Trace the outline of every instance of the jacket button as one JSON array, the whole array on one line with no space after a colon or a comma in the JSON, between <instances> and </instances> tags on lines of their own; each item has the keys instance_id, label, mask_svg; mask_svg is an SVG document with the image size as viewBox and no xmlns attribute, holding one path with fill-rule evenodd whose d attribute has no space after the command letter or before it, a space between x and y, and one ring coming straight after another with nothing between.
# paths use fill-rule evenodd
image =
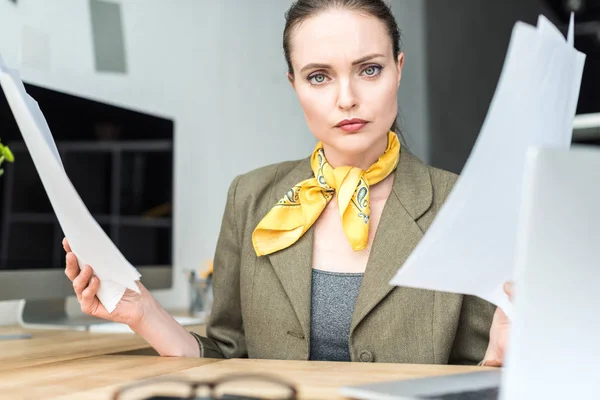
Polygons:
<instances>
[{"instance_id":1,"label":"jacket button","mask_svg":"<svg viewBox=\"0 0 600 400\"><path fill-rule=\"evenodd\" d=\"M366 350L364 350L360 353L359 357L360 361L365 362L371 362L373 361L373 357L372 353Z\"/></svg>"}]
</instances>

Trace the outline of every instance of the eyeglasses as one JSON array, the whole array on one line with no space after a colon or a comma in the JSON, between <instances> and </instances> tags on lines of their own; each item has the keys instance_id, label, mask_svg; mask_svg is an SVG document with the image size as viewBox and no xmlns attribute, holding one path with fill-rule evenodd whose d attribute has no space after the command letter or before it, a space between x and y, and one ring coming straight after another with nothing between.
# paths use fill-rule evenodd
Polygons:
<instances>
[{"instance_id":1,"label":"eyeglasses","mask_svg":"<svg viewBox=\"0 0 600 400\"><path fill-rule=\"evenodd\" d=\"M170 379L152 379L133 383L120 388L113 395L112 400L250 400L297 400L297 389L291 384L281 379L264 375L240 374L227 376L211 381L190 381L176 378Z\"/></svg>"}]
</instances>

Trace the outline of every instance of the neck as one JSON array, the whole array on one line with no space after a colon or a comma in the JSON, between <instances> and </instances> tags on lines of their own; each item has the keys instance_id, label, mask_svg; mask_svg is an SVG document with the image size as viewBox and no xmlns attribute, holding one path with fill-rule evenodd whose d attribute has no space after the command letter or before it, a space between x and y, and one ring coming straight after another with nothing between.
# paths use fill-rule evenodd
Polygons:
<instances>
[{"instance_id":1,"label":"neck","mask_svg":"<svg viewBox=\"0 0 600 400\"><path fill-rule=\"evenodd\" d=\"M363 152L355 153L346 153L324 143L323 148L327 162L334 168L345 166L357 167L365 171L371 167L387 149L388 138L387 134Z\"/></svg>"}]
</instances>

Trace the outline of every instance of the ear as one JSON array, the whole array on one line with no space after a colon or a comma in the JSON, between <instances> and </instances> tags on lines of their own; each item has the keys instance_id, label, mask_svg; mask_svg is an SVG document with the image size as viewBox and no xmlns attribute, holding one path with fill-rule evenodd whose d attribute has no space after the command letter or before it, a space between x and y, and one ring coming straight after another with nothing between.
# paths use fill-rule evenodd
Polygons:
<instances>
[{"instance_id":1,"label":"ear","mask_svg":"<svg viewBox=\"0 0 600 400\"><path fill-rule=\"evenodd\" d=\"M293 89L295 90L294 76L288 72L287 71L286 75Z\"/></svg>"},{"instance_id":2,"label":"ear","mask_svg":"<svg viewBox=\"0 0 600 400\"><path fill-rule=\"evenodd\" d=\"M404 61L404 53L402 52L401 51L398 55L397 62L398 76L397 83L397 87L401 86L400 85L402 74L403 65Z\"/></svg>"}]
</instances>

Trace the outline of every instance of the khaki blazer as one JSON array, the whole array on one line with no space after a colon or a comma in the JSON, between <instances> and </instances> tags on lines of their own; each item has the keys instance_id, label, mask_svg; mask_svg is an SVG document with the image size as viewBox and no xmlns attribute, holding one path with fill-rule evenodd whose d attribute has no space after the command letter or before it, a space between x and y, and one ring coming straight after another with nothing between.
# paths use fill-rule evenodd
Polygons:
<instances>
[{"instance_id":1,"label":"khaki blazer","mask_svg":"<svg viewBox=\"0 0 600 400\"><path fill-rule=\"evenodd\" d=\"M393 189L384 207L354 310L348 341L352 361L442 364L475 364L482 360L489 340L489 331L495 306L476 297L425 290L391 286L389 282L422 237L456 181L456 175L426 165L403 148L395 177ZM312 176L309 158L298 161L286 162L261 168L235 178L229 190L214 261L214 303L207 329L207 337L198 337L202 357L217 358L309 359L313 229L309 230L301 239L288 248L267 256L257 257L252 246L251 235L257 224L285 193L297 183Z\"/></svg>"}]
</instances>

